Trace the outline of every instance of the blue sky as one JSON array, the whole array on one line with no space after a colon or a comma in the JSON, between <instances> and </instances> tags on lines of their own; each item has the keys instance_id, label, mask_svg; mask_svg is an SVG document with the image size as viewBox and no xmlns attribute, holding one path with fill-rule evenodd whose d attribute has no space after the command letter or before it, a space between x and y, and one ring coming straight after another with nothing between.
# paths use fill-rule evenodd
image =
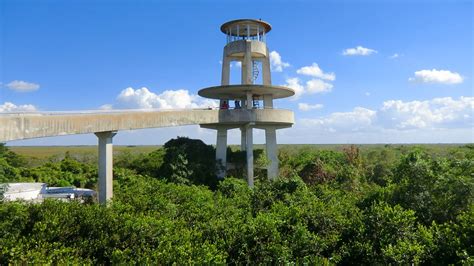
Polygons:
<instances>
[{"instance_id":1,"label":"blue sky","mask_svg":"<svg viewBox=\"0 0 474 266\"><path fill-rule=\"evenodd\" d=\"M229 20L241 18L262 18L274 27L267 37L268 48L273 52L272 84L291 86L299 91L297 98L276 101L276 107L295 110L296 124L292 129L281 130L278 136L280 143L367 143L474 142L473 53L473 1L200 1L43 1L0 0L0 111L48 110L86 110L104 108L172 108L201 106L209 104L195 95L199 89L220 84L222 52L226 37L219 30L220 25ZM187 127L120 132L114 139L117 144L160 144L177 135L203 139L209 143L215 142L215 131ZM96 144L94 135L49 138L11 142L10 145ZM239 142L239 132L233 131L230 136L230 143ZM263 142L263 132L256 132L257 142ZM239 66L233 66L233 77L238 76Z\"/></svg>"}]
</instances>

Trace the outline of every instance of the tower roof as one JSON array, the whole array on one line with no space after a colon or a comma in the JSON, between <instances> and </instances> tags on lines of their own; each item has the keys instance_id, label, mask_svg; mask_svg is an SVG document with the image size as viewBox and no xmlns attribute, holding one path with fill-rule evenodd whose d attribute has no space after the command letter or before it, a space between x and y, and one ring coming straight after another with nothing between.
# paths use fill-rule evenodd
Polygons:
<instances>
[{"instance_id":1,"label":"tower roof","mask_svg":"<svg viewBox=\"0 0 474 266\"><path fill-rule=\"evenodd\" d=\"M221 26L221 31L225 34L229 34L233 36L243 36L247 35L247 25L252 25L259 26L257 31L257 27L250 27L250 31L249 36L256 36L258 32L258 34L267 33L271 30L271 26L269 23L262 20L252 19L238 19L236 20L228 21ZM237 32L237 25L242 25Z\"/></svg>"}]
</instances>

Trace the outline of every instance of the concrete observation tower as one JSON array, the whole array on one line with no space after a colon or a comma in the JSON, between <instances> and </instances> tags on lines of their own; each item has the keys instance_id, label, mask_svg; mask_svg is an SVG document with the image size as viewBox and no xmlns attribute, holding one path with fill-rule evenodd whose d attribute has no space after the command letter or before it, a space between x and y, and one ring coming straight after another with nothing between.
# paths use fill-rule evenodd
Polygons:
<instances>
[{"instance_id":1,"label":"concrete observation tower","mask_svg":"<svg viewBox=\"0 0 474 266\"><path fill-rule=\"evenodd\" d=\"M278 165L276 131L278 129L291 127L294 122L294 115L292 111L274 108L273 100L293 96L295 91L286 87L272 85L270 68L269 51L266 45L266 36L271 29L270 24L261 20L247 19L240 19L227 22L221 26L221 30L226 36L227 43L224 48L222 64L222 74L221 85L202 89L197 93L202 97L220 100L220 106L218 123L206 124L199 124L204 128L217 129L216 159L222 166L218 174L219 179L226 175L227 164L226 160L227 142L227 130L237 128L241 129L241 150L246 150L247 180L249 186L253 186L254 182L253 133L253 128L265 130L266 146L266 152L269 162L267 173L269 180L278 177ZM241 84L230 84L230 66L232 61L241 62Z\"/></svg>"}]
</instances>

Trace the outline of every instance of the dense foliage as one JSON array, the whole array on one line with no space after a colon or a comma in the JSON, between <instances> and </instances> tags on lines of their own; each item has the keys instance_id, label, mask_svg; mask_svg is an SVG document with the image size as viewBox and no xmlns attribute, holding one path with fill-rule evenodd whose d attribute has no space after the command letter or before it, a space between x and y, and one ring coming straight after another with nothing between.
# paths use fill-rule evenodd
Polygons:
<instances>
[{"instance_id":1,"label":"dense foliage","mask_svg":"<svg viewBox=\"0 0 474 266\"><path fill-rule=\"evenodd\" d=\"M281 178L273 182L265 181L264 171L257 171L258 177L255 188L250 189L242 178L229 177L219 182L215 178L214 148L199 141L179 138L170 141L156 151L143 155L119 154L116 158L114 177L114 201L107 207L94 204L67 203L50 200L40 204L13 202L0 202L0 264L49 263L107 264L111 263L160 264L220 263L241 264L260 264L294 262L320 265L337 264L474 264L474 145L464 145L439 153L420 147L379 147L364 149L353 146L340 150L332 150L304 147L297 149L280 149ZM23 181L47 182L51 185L69 185L92 188L96 186L97 169L94 164L79 161L69 154L59 161L50 161L35 167L28 166L27 160L0 145L0 182ZM229 151L229 161L237 166L241 164L241 153Z\"/></svg>"}]
</instances>

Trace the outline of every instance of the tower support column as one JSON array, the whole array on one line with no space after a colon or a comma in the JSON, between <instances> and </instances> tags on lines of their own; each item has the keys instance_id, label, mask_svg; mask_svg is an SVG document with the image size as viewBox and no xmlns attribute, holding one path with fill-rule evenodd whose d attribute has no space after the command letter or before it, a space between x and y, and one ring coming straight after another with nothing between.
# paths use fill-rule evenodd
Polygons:
<instances>
[{"instance_id":1,"label":"tower support column","mask_svg":"<svg viewBox=\"0 0 474 266\"><path fill-rule=\"evenodd\" d=\"M225 51L224 52L222 64L222 70L221 85L229 85L230 81L230 65L231 61L229 57L226 56Z\"/></svg>"},{"instance_id":2,"label":"tower support column","mask_svg":"<svg viewBox=\"0 0 474 266\"><path fill-rule=\"evenodd\" d=\"M116 133L115 131L108 131L106 132L96 132L95 134L98 138L98 163L99 185L99 204L105 204L112 199L113 195L113 147L112 140Z\"/></svg>"},{"instance_id":3,"label":"tower support column","mask_svg":"<svg viewBox=\"0 0 474 266\"><path fill-rule=\"evenodd\" d=\"M253 129L251 125L247 125L246 128L246 155L247 175L247 182L250 187L254 187L254 166L253 145Z\"/></svg>"},{"instance_id":4,"label":"tower support column","mask_svg":"<svg viewBox=\"0 0 474 266\"><path fill-rule=\"evenodd\" d=\"M246 108L248 109L252 109L253 107L253 100L252 93L248 91L246 93Z\"/></svg>"},{"instance_id":5,"label":"tower support column","mask_svg":"<svg viewBox=\"0 0 474 266\"><path fill-rule=\"evenodd\" d=\"M217 177L220 179L224 178L226 174L227 164L226 160L227 154L226 155L227 149L227 128L223 127L218 127L217 130L216 154L216 160L219 165L219 167L217 173Z\"/></svg>"},{"instance_id":6,"label":"tower support column","mask_svg":"<svg viewBox=\"0 0 474 266\"><path fill-rule=\"evenodd\" d=\"M268 179L272 180L277 178L279 169L278 164L279 164L278 159L277 149L276 134L276 129L273 127L267 127L269 128L265 128L266 146L267 159L269 160L269 164L267 167L267 173Z\"/></svg>"},{"instance_id":7,"label":"tower support column","mask_svg":"<svg viewBox=\"0 0 474 266\"><path fill-rule=\"evenodd\" d=\"M263 95L264 103L264 109L273 109L273 99L272 95L266 94Z\"/></svg>"},{"instance_id":8,"label":"tower support column","mask_svg":"<svg viewBox=\"0 0 474 266\"><path fill-rule=\"evenodd\" d=\"M246 149L246 129L245 127L241 127L240 129L241 133L241 151L245 151Z\"/></svg>"},{"instance_id":9,"label":"tower support column","mask_svg":"<svg viewBox=\"0 0 474 266\"><path fill-rule=\"evenodd\" d=\"M268 48L267 49L266 56L262 61L262 70L263 85L271 85L271 81L270 64Z\"/></svg>"},{"instance_id":10,"label":"tower support column","mask_svg":"<svg viewBox=\"0 0 474 266\"><path fill-rule=\"evenodd\" d=\"M244 60L243 65L245 65L245 67L241 70L245 70L244 75L245 79L243 80L246 81L242 84L253 84L253 79L252 75L253 69L252 59L251 48L251 42L252 41L248 40L246 42L246 48L244 56Z\"/></svg>"}]
</instances>

